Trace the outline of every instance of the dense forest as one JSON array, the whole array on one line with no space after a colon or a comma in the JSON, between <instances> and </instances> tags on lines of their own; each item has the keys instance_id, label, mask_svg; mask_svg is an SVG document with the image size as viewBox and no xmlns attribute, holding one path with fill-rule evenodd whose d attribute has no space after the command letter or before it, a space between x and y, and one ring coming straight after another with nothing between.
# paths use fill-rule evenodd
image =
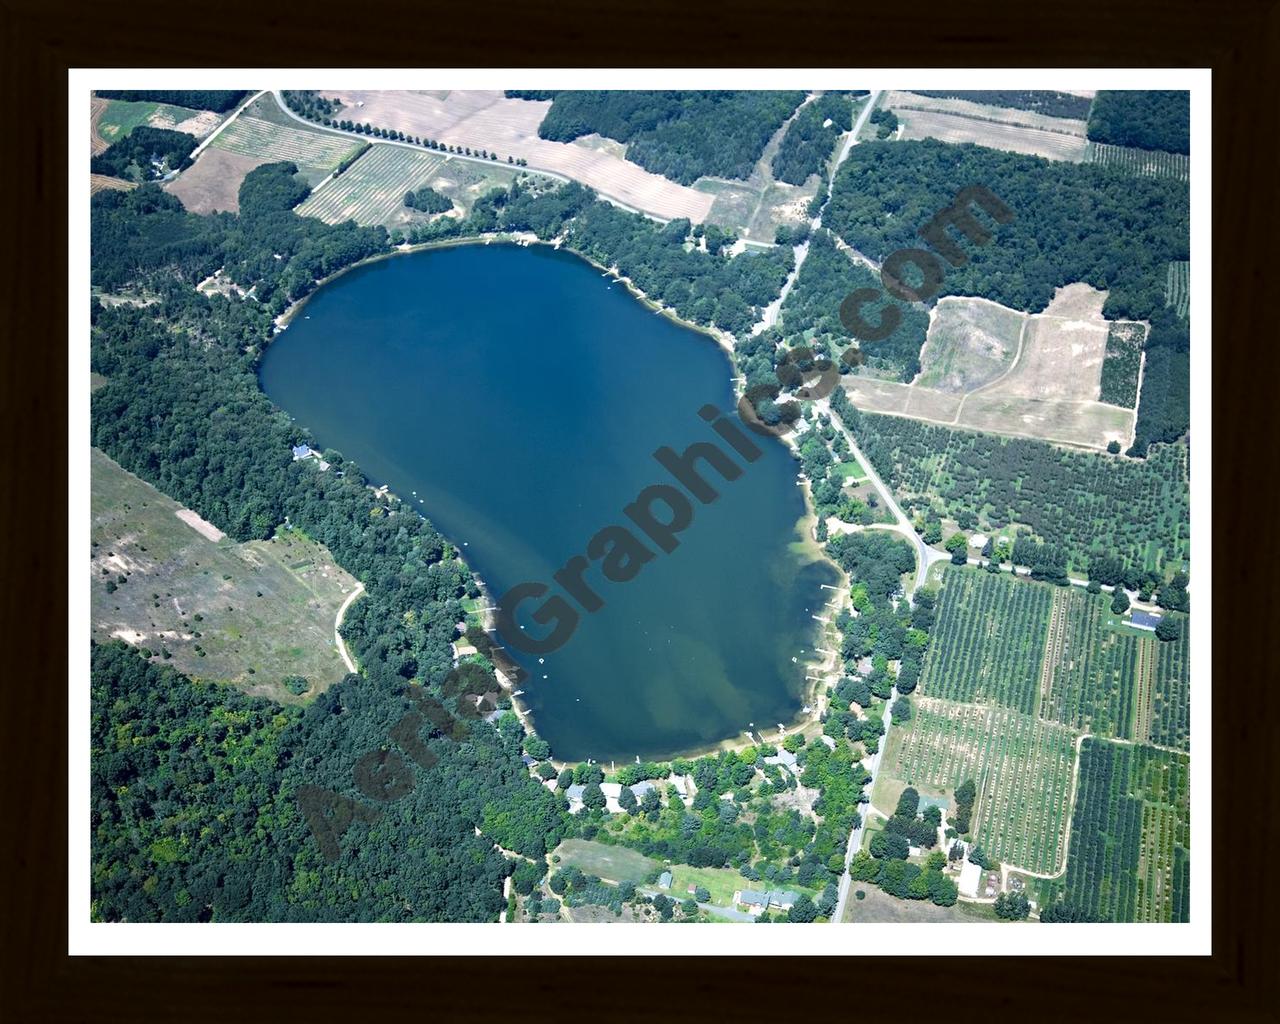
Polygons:
<instances>
[{"instance_id":1,"label":"dense forest","mask_svg":"<svg viewBox=\"0 0 1280 1024\"><path fill-rule=\"evenodd\" d=\"M1078 575L1086 572L1092 559L1100 554L1112 555L1133 571L1159 567L1148 564L1148 547L1174 572L1189 553L1188 451L1184 445L1156 445L1144 460L1115 460L1104 455L1061 448L1045 442L958 430L904 418L860 412L853 408L840 388L832 394L832 403L884 480L903 498L904 507L932 509L961 522L962 528L989 531L1023 523L1036 537L1065 552L1067 567Z\"/></svg>"},{"instance_id":2,"label":"dense forest","mask_svg":"<svg viewBox=\"0 0 1280 1024\"><path fill-rule=\"evenodd\" d=\"M1082 281L1110 292L1105 311L1109 318L1147 319L1164 306L1168 262L1189 259L1189 198L1186 183L1164 178L1137 178L1098 166L1055 162L967 144L957 146L927 139L919 142L868 143L854 147L838 173L823 222L847 243L878 262L897 250L921 246L918 234L966 185L984 185L1015 213L1007 224L987 223L994 237L987 245L962 244L970 259L963 267L947 267L940 294L982 296L1023 311L1042 311L1059 286Z\"/></svg>"},{"instance_id":3,"label":"dense forest","mask_svg":"<svg viewBox=\"0 0 1280 1024\"><path fill-rule=\"evenodd\" d=\"M1091 102L1089 98L1061 92L1044 90L996 90L936 91L912 89L912 93L922 96L963 100L975 103L1025 110L1047 116L1077 120L1085 120L1089 115Z\"/></svg>"},{"instance_id":4,"label":"dense forest","mask_svg":"<svg viewBox=\"0 0 1280 1024\"><path fill-rule=\"evenodd\" d=\"M821 228L812 236L807 257L781 311L782 327L788 335L801 335L811 344L816 341L826 343L832 356L837 357L854 342L840 318L841 302L856 289L871 289L883 293L879 275L840 250L830 231ZM868 366L889 371L898 379L910 382L920 370L919 355L928 330L929 317L924 305L904 303L885 295L883 301L868 304L862 312L871 322L878 322L883 307L890 306L898 310L900 322L890 335L882 340L860 342L860 348Z\"/></svg>"},{"instance_id":5,"label":"dense forest","mask_svg":"<svg viewBox=\"0 0 1280 1024\"><path fill-rule=\"evenodd\" d=\"M187 133L141 125L136 127L125 137L91 160L91 169L93 173L119 177L134 181L143 182L163 177L170 172L184 169L190 165L190 155L199 142L195 137Z\"/></svg>"},{"instance_id":6,"label":"dense forest","mask_svg":"<svg viewBox=\"0 0 1280 1024\"><path fill-rule=\"evenodd\" d=\"M318 473L292 461L290 446L308 438L259 391L254 366L271 335L271 305L201 296L190 277L225 262L253 289L281 291L281 265L297 272L352 226L333 228L289 213L291 175L278 165L253 171L241 189L241 217L189 218L152 188L95 196L94 262L117 286L145 288L154 304L92 307L91 366L109 381L93 395L93 442L119 462L240 540L267 537L285 519L329 547L340 564L366 584L367 596L352 607L343 629L362 666L362 678L350 677L299 712L256 704L227 691L202 689L175 674L148 667L137 653L106 647L95 653L95 713L104 724L94 771L94 897L99 917L112 920L493 920L501 906L501 876L508 870L492 843L537 857L559 840L565 818L563 802L530 778L520 760L522 729L510 714L498 726L414 715L416 683L446 709L460 698L443 690L461 598L475 589L470 575L429 523L396 502L376 501L355 465L327 452L336 472ZM406 756L430 748L425 769L409 771L408 790L392 801L371 800L359 774L362 758L383 758L392 738ZM312 837L297 799L310 785L324 794L318 814L336 834L336 859L328 862ZM116 241L140 236L168 238L168 261L154 253L139 270L136 258L114 252ZM127 734L150 738L146 747L119 745ZM271 791L276 799L264 802L245 793ZM224 717L237 723L230 733L218 725Z\"/></svg>"},{"instance_id":7,"label":"dense forest","mask_svg":"<svg viewBox=\"0 0 1280 1024\"><path fill-rule=\"evenodd\" d=\"M706 175L742 180L749 176L769 140L806 96L803 92L735 91L563 91L555 93L552 104L539 128L539 137L565 143L594 132L627 145L626 157L644 168L686 185ZM549 93L508 93L523 98L548 98Z\"/></svg>"},{"instance_id":8,"label":"dense forest","mask_svg":"<svg viewBox=\"0 0 1280 1024\"><path fill-rule=\"evenodd\" d=\"M406 193L404 204L407 208L414 209L427 214L432 214L450 211L453 207L452 201L432 188L425 186L417 190Z\"/></svg>"},{"instance_id":9,"label":"dense forest","mask_svg":"<svg viewBox=\"0 0 1280 1024\"><path fill-rule=\"evenodd\" d=\"M847 93L826 93L814 101L802 106L789 126L773 159L771 169L775 179L795 185L803 184L810 176L822 172L832 155L838 138L852 128L852 101Z\"/></svg>"},{"instance_id":10,"label":"dense forest","mask_svg":"<svg viewBox=\"0 0 1280 1024\"><path fill-rule=\"evenodd\" d=\"M1151 444L1174 441L1184 436L1190 428L1190 337L1188 321L1179 318L1172 308L1160 308L1151 315L1152 327L1144 348L1145 358L1134 443L1129 454L1146 455Z\"/></svg>"},{"instance_id":11,"label":"dense forest","mask_svg":"<svg viewBox=\"0 0 1280 1024\"><path fill-rule=\"evenodd\" d=\"M94 91L98 97L127 101L142 101L168 104L223 113L230 111L248 94L247 90L99 90Z\"/></svg>"},{"instance_id":12,"label":"dense forest","mask_svg":"<svg viewBox=\"0 0 1280 1024\"><path fill-rule=\"evenodd\" d=\"M1186 91L1100 91L1095 98L1088 122L1087 135L1090 140L1114 145L1185 154L1190 154L1190 93Z\"/></svg>"}]
</instances>

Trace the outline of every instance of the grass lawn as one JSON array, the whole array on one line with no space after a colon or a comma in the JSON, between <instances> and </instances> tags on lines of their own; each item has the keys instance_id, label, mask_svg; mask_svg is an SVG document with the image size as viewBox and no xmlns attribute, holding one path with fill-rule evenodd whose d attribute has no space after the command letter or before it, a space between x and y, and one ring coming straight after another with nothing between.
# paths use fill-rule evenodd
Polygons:
<instances>
[{"instance_id":1,"label":"grass lawn","mask_svg":"<svg viewBox=\"0 0 1280 1024\"><path fill-rule=\"evenodd\" d=\"M572 838L565 840L553 853L561 858L558 867L575 866L585 873L614 882L631 881L639 883L652 871L661 867L660 863L626 847L605 844L593 841Z\"/></svg>"},{"instance_id":2,"label":"grass lawn","mask_svg":"<svg viewBox=\"0 0 1280 1024\"><path fill-rule=\"evenodd\" d=\"M867 475L860 463L855 460L854 461L841 463L832 468L832 473L846 480L851 480L856 482L861 481L866 479Z\"/></svg>"},{"instance_id":3,"label":"grass lawn","mask_svg":"<svg viewBox=\"0 0 1280 1024\"><path fill-rule=\"evenodd\" d=\"M885 893L873 883L853 881L843 917L843 922L878 923L977 923L985 921L997 922L992 905L967 903L961 900L949 907L939 906L927 900L902 900ZM855 894L860 890L865 893L864 899L858 900Z\"/></svg>"},{"instance_id":4,"label":"grass lawn","mask_svg":"<svg viewBox=\"0 0 1280 1024\"><path fill-rule=\"evenodd\" d=\"M153 116L158 114L175 125L199 115L200 111L183 107L146 101L133 101L111 100L98 122L98 135L109 144L117 142L124 138L136 127L147 124Z\"/></svg>"},{"instance_id":5,"label":"grass lawn","mask_svg":"<svg viewBox=\"0 0 1280 1024\"><path fill-rule=\"evenodd\" d=\"M732 906L733 895L736 890L768 888L767 883L753 883L734 870L723 868L697 868L686 865L672 865L670 869L673 873L672 898L684 899L691 895L688 891L689 886L705 886L711 894L710 903L727 907Z\"/></svg>"}]
</instances>

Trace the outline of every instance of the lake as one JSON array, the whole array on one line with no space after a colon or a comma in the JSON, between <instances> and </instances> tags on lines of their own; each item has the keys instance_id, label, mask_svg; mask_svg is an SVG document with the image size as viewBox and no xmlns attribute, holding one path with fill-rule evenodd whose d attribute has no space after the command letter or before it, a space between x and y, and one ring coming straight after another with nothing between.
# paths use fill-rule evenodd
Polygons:
<instances>
[{"instance_id":1,"label":"lake","mask_svg":"<svg viewBox=\"0 0 1280 1024\"><path fill-rule=\"evenodd\" d=\"M713 340L652 311L577 256L541 246L487 245L430 250L368 264L321 288L268 350L260 370L263 390L324 446L337 449L428 517L461 551L496 600L518 582L543 581L581 616L564 646L541 657L510 650L530 675L521 698L557 758L610 761L667 756L737 738L752 724L770 733L798 716L822 607L837 573L803 544L797 526L805 512L796 463L780 440L750 434L762 454L752 463L740 458L698 413L708 402L727 412L734 407L730 361ZM692 518L666 554L622 512L648 486L676 482L652 454L664 445L679 453L697 441L717 442L742 471L729 482L703 460L695 468L720 496L706 505L689 496ZM582 577L604 606L588 615L553 579L554 574L606 525L626 526L654 554L630 581L612 582L595 562ZM532 635L548 632L530 617L541 601L526 601L515 619ZM655 502L655 519L670 519L666 505Z\"/></svg>"}]
</instances>

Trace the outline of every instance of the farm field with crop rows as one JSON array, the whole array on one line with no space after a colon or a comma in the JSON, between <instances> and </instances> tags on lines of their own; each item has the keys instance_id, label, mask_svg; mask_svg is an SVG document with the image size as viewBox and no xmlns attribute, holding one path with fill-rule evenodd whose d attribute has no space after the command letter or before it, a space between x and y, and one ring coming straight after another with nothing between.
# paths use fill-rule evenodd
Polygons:
<instances>
[{"instance_id":1,"label":"farm field with crop rows","mask_svg":"<svg viewBox=\"0 0 1280 1024\"><path fill-rule=\"evenodd\" d=\"M1189 316L1189 279L1190 261L1174 261L1169 264L1166 288L1166 304L1175 308L1178 316L1184 318Z\"/></svg>"},{"instance_id":2,"label":"farm field with crop rows","mask_svg":"<svg viewBox=\"0 0 1280 1024\"><path fill-rule=\"evenodd\" d=\"M912 785L938 786L951 791L970 778L976 782L977 792L972 829L977 841L991 857L1032 871L1051 873L1060 868L1070 797L1074 735L1068 728L1005 708L968 705L922 697L918 700L913 721L906 730L891 773Z\"/></svg>"},{"instance_id":3,"label":"farm field with crop rows","mask_svg":"<svg viewBox=\"0 0 1280 1024\"><path fill-rule=\"evenodd\" d=\"M293 161L313 185L329 173L347 156L358 148L360 143L353 139L292 126L275 124L269 121L245 114L237 118L210 143L211 147L228 151L243 156L258 158L266 162Z\"/></svg>"},{"instance_id":4,"label":"farm field with crop rows","mask_svg":"<svg viewBox=\"0 0 1280 1024\"><path fill-rule=\"evenodd\" d=\"M1086 161L1117 169L1133 175L1153 177L1170 177L1189 182L1190 161L1188 155L1117 146L1103 143L1090 142Z\"/></svg>"},{"instance_id":5,"label":"farm field with crop rows","mask_svg":"<svg viewBox=\"0 0 1280 1024\"><path fill-rule=\"evenodd\" d=\"M300 215L318 217L330 225L350 219L363 226L387 223L403 207L406 193L418 189L442 163L441 157L403 147L375 145L338 177L327 179L296 209Z\"/></svg>"},{"instance_id":6,"label":"farm field with crop rows","mask_svg":"<svg viewBox=\"0 0 1280 1024\"><path fill-rule=\"evenodd\" d=\"M1082 743L1079 788L1073 819L1068 862L1063 888L1064 900L1102 921L1186 921L1189 914L1189 758L1150 747L1087 739Z\"/></svg>"},{"instance_id":7,"label":"farm field with crop rows","mask_svg":"<svg viewBox=\"0 0 1280 1024\"><path fill-rule=\"evenodd\" d=\"M1037 688L1046 637L1052 593L1051 588L1003 574L974 571L948 571L942 590L936 627L923 668L920 690L927 696L965 702L993 702L1033 715L1038 712Z\"/></svg>"}]
</instances>

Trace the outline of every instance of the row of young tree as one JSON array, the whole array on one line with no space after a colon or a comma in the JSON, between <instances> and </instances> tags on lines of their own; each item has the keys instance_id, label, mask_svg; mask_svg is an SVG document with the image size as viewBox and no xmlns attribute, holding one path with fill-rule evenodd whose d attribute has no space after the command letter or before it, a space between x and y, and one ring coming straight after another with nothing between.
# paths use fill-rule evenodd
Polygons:
<instances>
[{"instance_id":1,"label":"row of young tree","mask_svg":"<svg viewBox=\"0 0 1280 1024\"><path fill-rule=\"evenodd\" d=\"M149 102L175 105L190 108L224 113L230 111L248 94L247 90L99 90L94 93L101 98L135 102Z\"/></svg>"}]
</instances>

